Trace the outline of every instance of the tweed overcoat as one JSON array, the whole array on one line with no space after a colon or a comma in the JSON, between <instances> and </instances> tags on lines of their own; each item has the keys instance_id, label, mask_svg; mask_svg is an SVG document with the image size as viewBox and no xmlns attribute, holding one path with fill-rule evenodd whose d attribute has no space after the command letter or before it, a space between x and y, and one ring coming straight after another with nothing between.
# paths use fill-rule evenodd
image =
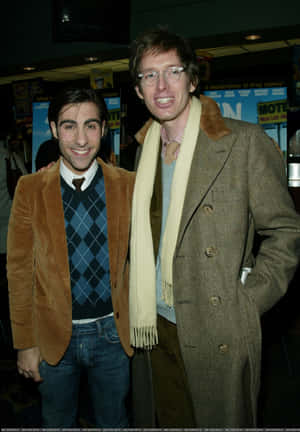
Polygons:
<instances>
[{"instance_id":1,"label":"tweed overcoat","mask_svg":"<svg viewBox=\"0 0 300 432\"><path fill-rule=\"evenodd\" d=\"M173 279L174 303L179 341L193 403L197 427L253 427L256 423L256 407L260 378L261 342L260 316L274 305L287 290L300 256L300 217L296 212L288 192L283 158L277 145L265 134L260 126L230 119L223 119L216 102L201 95L202 109L199 134L190 172L173 263ZM152 230L156 250L160 231L158 220L161 213L161 198L152 197ZM263 239L258 254L253 256L253 243L255 230ZM243 266L252 269L245 283L240 282ZM141 144L149 123L136 135ZM140 391L145 393L145 387Z\"/></svg>"},{"instance_id":2,"label":"tweed overcoat","mask_svg":"<svg viewBox=\"0 0 300 432\"><path fill-rule=\"evenodd\" d=\"M14 347L19 350L35 346L39 347L42 358L52 365L57 364L64 354L70 341L72 329L72 304L68 254L63 205L61 194L59 161L49 169L22 177L18 183L14 199L9 223L7 257L10 310ZM124 350L129 355L133 354L129 339L128 304L128 267L127 263L129 232L134 174L119 168L108 165L98 158L104 177L106 196L112 303L117 330Z\"/></svg>"}]
</instances>

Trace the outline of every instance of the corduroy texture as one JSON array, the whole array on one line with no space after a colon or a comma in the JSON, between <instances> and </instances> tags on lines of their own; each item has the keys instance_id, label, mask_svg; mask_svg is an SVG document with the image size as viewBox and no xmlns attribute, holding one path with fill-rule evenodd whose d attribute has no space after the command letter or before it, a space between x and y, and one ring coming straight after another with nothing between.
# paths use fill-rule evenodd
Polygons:
<instances>
[{"instance_id":1,"label":"corduroy texture","mask_svg":"<svg viewBox=\"0 0 300 432\"><path fill-rule=\"evenodd\" d=\"M155 121L150 127L147 133L138 169L133 199L131 240L130 301L130 339L133 346L141 348L150 348L158 342L156 323L156 287L155 262L150 221L150 207L156 170L157 155L160 147L160 124ZM172 276L172 264L185 194L192 158L197 139L201 114L201 104L198 99L192 98L189 116L185 130L181 147L174 174L169 213L163 242L162 255L162 265L163 297L167 304L173 305Z\"/></svg>"},{"instance_id":2,"label":"corduroy texture","mask_svg":"<svg viewBox=\"0 0 300 432\"><path fill-rule=\"evenodd\" d=\"M52 365L56 365L63 355L69 343L72 329L72 305L67 244L65 230L63 206L61 197L59 161L49 169L22 177L18 183L10 218L8 242L8 277L10 300L10 312L15 349L24 349L38 345L43 359ZM98 159L103 171L106 195L108 237L112 300L116 325L122 345L127 354L131 356L133 352L129 342L128 297L128 264L127 260L132 196L135 175L122 169L111 166Z\"/></svg>"}]
</instances>

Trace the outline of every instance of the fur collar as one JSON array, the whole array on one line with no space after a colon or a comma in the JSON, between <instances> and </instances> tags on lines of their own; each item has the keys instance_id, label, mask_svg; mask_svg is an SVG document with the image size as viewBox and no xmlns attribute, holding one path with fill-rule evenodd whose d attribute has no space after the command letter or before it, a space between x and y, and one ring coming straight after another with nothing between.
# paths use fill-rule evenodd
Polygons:
<instances>
[{"instance_id":1,"label":"fur collar","mask_svg":"<svg viewBox=\"0 0 300 432\"><path fill-rule=\"evenodd\" d=\"M202 104L202 112L200 122L200 127L210 139L216 141L221 138L231 133L231 130L227 127L223 118L220 110L216 102L212 99L204 95L200 95L200 100ZM151 117L145 124L137 133L135 136L136 140L141 144L143 143L148 129L153 121Z\"/></svg>"}]
</instances>

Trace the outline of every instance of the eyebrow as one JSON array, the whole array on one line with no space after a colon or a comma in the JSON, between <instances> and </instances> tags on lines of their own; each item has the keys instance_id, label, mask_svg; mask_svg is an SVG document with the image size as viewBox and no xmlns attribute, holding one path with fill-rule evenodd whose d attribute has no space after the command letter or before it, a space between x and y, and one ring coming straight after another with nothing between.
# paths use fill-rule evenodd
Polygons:
<instances>
[{"instance_id":1,"label":"eyebrow","mask_svg":"<svg viewBox=\"0 0 300 432\"><path fill-rule=\"evenodd\" d=\"M68 119L64 119L59 122L59 126L61 126L66 123L76 124L78 123L74 120ZM90 118L92 119L87 119L84 123L84 125L86 125L92 122L96 122L97 123L101 126L101 121L97 118Z\"/></svg>"},{"instance_id":2,"label":"eyebrow","mask_svg":"<svg viewBox=\"0 0 300 432\"><path fill-rule=\"evenodd\" d=\"M183 65L181 64L169 64L171 65L167 65L163 70L174 67L183 67ZM159 69L156 67L150 67L145 69L144 68L143 72L153 71L157 71Z\"/></svg>"}]
</instances>

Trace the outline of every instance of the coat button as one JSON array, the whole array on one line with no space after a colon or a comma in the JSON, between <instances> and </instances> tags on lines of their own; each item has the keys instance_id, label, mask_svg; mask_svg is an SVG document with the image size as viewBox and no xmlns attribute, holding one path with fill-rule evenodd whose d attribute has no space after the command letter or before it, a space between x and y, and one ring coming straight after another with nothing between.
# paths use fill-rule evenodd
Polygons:
<instances>
[{"instance_id":1,"label":"coat button","mask_svg":"<svg viewBox=\"0 0 300 432\"><path fill-rule=\"evenodd\" d=\"M116 319L119 319L119 312L116 312Z\"/></svg>"},{"instance_id":2,"label":"coat button","mask_svg":"<svg viewBox=\"0 0 300 432\"><path fill-rule=\"evenodd\" d=\"M209 204L207 204L203 206L203 209L206 214L212 214L213 212L213 206Z\"/></svg>"},{"instance_id":3,"label":"coat button","mask_svg":"<svg viewBox=\"0 0 300 432\"><path fill-rule=\"evenodd\" d=\"M229 348L227 344L221 344L220 346L219 344L218 350L219 348L219 352L223 354L228 352Z\"/></svg>"},{"instance_id":4,"label":"coat button","mask_svg":"<svg viewBox=\"0 0 300 432\"><path fill-rule=\"evenodd\" d=\"M210 302L212 306L218 306L221 302L221 300L219 296L211 296L210 298Z\"/></svg>"},{"instance_id":5,"label":"coat button","mask_svg":"<svg viewBox=\"0 0 300 432\"><path fill-rule=\"evenodd\" d=\"M217 249L215 247L211 246L212 247L207 247L205 250L205 255L208 257L214 257L217 253Z\"/></svg>"}]
</instances>

